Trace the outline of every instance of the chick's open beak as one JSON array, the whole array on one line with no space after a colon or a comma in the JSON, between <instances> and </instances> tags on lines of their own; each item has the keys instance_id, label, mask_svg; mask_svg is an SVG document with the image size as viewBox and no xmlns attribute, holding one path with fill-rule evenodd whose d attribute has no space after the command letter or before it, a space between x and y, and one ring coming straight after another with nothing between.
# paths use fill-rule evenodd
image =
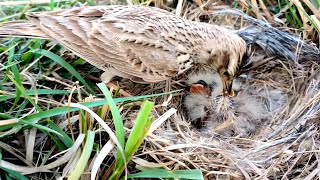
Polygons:
<instances>
[{"instance_id":1,"label":"chick's open beak","mask_svg":"<svg viewBox=\"0 0 320 180\"><path fill-rule=\"evenodd\" d=\"M222 81L223 87L223 93L222 91L223 96L228 96L233 97L235 94L233 90L232 91L232 86L233 80L227 80L221 76L220 76Z\"/></svg>"}]
</instances>

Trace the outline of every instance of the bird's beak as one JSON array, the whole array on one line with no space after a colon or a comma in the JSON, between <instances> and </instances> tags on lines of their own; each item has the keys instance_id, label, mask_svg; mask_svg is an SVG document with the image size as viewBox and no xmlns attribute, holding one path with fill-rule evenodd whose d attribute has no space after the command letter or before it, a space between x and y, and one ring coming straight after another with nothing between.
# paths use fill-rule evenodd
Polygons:
<instances>
[{"instance_id":1,"label":"bird's beak","mask_svg":"<svg viewBox=\"0 0 320 180\"><path fill-rule=\"evenodd\" d=\"M233 90L232 91L232 86L233 80L227 80L222 76L220 76L222 81L223 87L223 93L222 91L223 96L227 96L234 97L235 94Z\"/></svg>"}]
</instances>

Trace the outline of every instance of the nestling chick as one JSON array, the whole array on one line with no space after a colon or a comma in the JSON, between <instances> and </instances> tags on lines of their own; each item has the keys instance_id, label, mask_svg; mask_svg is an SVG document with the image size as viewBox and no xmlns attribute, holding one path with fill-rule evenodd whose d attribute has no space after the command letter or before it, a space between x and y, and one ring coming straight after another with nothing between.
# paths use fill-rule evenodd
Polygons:
<instances>
[{"instance_id":1,"label":"nestling chick","mask_svg":"<svg viewBox=\"0 0 320 180\"><path fill-rule=\"evenodd\" d=\"M254 134L261 122L267 118L269 112L257 95L248 94L250 93L248 89L241 89L242 83L238 81L233 82L236 89L236 96L232 97L222 96L221 94L222 84L217 73L213 72L205 72L201 73L188 75L188 82L191 86L190 91L184 100L184 106L186 110L187 118L191 123L196 125L198 128L202 127L206 130L213 131L227 136L238 135L245 135ZM195 87L199 87L199 82L200 82L209 88L203 88L206 91L198 92L201 88L197 88L198 91L194 91Z\"/></svg>"},{"instance_id":2,"label":"nestling chick","mask_svg":"<svg viewBox=\"0 0 320 180\"><path fill-rule=\"evenodd\" d=\"M189 96L186 97L184 101L185 104L189 105L185 107L188 109L187 112L189 119L197 128L200 128L204 126L204 121L207 117L209 108L211 104L208 100L209 97L211 92L211 88L208 85L204 80L198 80L197 82L192 84L189 89L190 93Z\"/></svg>"}]
</instances>

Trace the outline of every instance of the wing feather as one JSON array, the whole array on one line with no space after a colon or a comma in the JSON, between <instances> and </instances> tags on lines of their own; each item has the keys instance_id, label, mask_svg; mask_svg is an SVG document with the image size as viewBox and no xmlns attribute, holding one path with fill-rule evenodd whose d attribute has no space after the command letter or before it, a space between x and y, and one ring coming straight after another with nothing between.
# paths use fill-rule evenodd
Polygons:
<instances>
[{"instance_id":1,"label":"wing feather","mask_svg":"<svg viewBox=\"0 0 320 180\"><path fill-rule=\"evenodd\" d=\"M108 64L125 74L140 78L146 81L153 82L160 81L177 75L192 67L193 60L189 54L193 53L185 46L190 46L188 35L182 28L189 25L180 19L168 12L160 9L147 7L125 6L102 6L100 7L83 7L46 13L32 13L28 15L29 19L34 22L45 32L64 46L100 69L105 69Z\"/></svg>"},{"instance_id":2,"label":"wing feather","mask_svg":"<svg viewBox=\"0 0 320 180\"><path fill-rule=\"evenodd\" d=\"M180 47L184 45L177 46L164 38L161 34L164 29L157 29L158 27L162 28L158 24L154 25L152 21L141 18L142 14L148 17L152 16L158 20L162 19L150 14L149 10L144 11L140 9L137 11L125 9L126 10L112 14L108 14L103 17L101 21L98 21L97 28L102 36L108 37L112 37L111 41L115 42L120 49L126 50L126 58L120 59L126 62L127 65L131 65L132 67L131 71L140 75L143 71L143 77L145 80L148 76L153 78L156 76L162 76L161 79L165 77L169 78L178 75L181 65L179 65L176 47ZM132 64L132 53L135 60L138 59L140 62L140 68L137 68L137 64ZM140 13L139 18L135 19L135 13ZM127 11L131 12L127 15Z\"/></svg>"},{"instance_id":3,"label":"wing feather","mask_svg":"<svg viewBox=\"0 0 320 180\"><path fill-rule=\"evenodd\" d=\"M45 13L32 13L28 14L28 19L37 24L39 28L48 34L48 35L73 52L80 57L86 60L91 64L101 69L105 70L109 65L104 61L99 58L90 48L88 44L88 35L93 25L95 20L100 17L82 17L76 15L82 9L76 8L69 10L63 10L55 12Z\"/></svg>"}]
</instances>

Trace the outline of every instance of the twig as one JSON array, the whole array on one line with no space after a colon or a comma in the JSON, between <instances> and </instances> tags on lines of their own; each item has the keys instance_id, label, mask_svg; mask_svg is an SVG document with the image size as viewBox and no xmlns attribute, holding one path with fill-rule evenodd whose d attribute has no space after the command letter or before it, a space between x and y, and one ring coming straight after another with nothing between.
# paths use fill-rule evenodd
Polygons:
<instances>
[{"instance_id":1,"label":"twig","mask_svg":"<svg viewBox=\"0 0 320 180\"><path fill-rule=\"evenodd\" d=\"M249 7L248 3L244 0L239 0L240 1L238 1L240 5L241 3L242 8L244 6L247 11L249 8Z\"/></svg>"},{"instance_id":2,"label":"twig","mask_svg":"<svg viewBox=\"0 0 320 180\"><path fill-rule=\"evenodd\" d=\"M273 17L272 16L265 5L263 1L264 0L259 0L259 5L260 3L261 8L265 14L268 20L268 22L272 22L273 21Z\"/></svg>"},{"instance_id":3,"label":"twig","mask_svg":"<svg viewBox=\"0 0 320 180\"><path fill-rule=\"evenodd\" d=\"M252 9L255 14L257 19L262 19L262 17L260 13L259 12L259 8L256 0L251 0L252 4Z\"/></svg>"},{"instance_id":4,"label":"twig","mask_svg":"<svg viewBox=\"0 0 320 180\"><path fill-rule=\"evenodd\" d=\"M110 82L106 85L110 88L112 88L116 90L120 88L119 87L113 83L111 82ZM121 89L120 89L119 93L124 96L127 97L131 97L132 95Z\"/></svg>"},{"instance_id":5,"label":"twig","mask_svg":"<svg viewBox=\"0 0 320 180\"><path fill-rule=\"evenodd\" d=\"M205 11L209 11L210 10L210 6L215 2L212 0L210 0L208 1L200 7L201 9Z\"/></svg>"},{"instance_id":6,"label":"twig","mask_svg":"<svg viewBox=\"0 0 320 180\"><path fill-rule=\"evenodd\" d=\"M178 0L178 3L176 9L176 14L177 16L181 16L182 9L183 5L183 0Z\"/></svg>"},{"instance_id":7,"label":"twig","mask_svg":"<svg viewBox=\"0 0 320 180\"><path fill-rule=\"evenodd\" d=\"M303 21L303 26L305 30L304 33L305 31L305 36L303 38L305 39L307 34L309 34L309 33L311 29L312 28L308 25L308 21L309 21L307 17L306 16L305 11L300 1L294 0L290 0L293 4L297 6L298 11L301 17L302 23Z\"/></svg>"},{"instance_id":8,"label":"twig","mask_svg":"<svg viewBox=\"0 0 320 180\"><path fill-rule=\"evenodd\" d=\"M320 19L320 10L315 7L309 0L302 0L309 8L315 16L319 19Z\"/></svg>"}]
</instances>

